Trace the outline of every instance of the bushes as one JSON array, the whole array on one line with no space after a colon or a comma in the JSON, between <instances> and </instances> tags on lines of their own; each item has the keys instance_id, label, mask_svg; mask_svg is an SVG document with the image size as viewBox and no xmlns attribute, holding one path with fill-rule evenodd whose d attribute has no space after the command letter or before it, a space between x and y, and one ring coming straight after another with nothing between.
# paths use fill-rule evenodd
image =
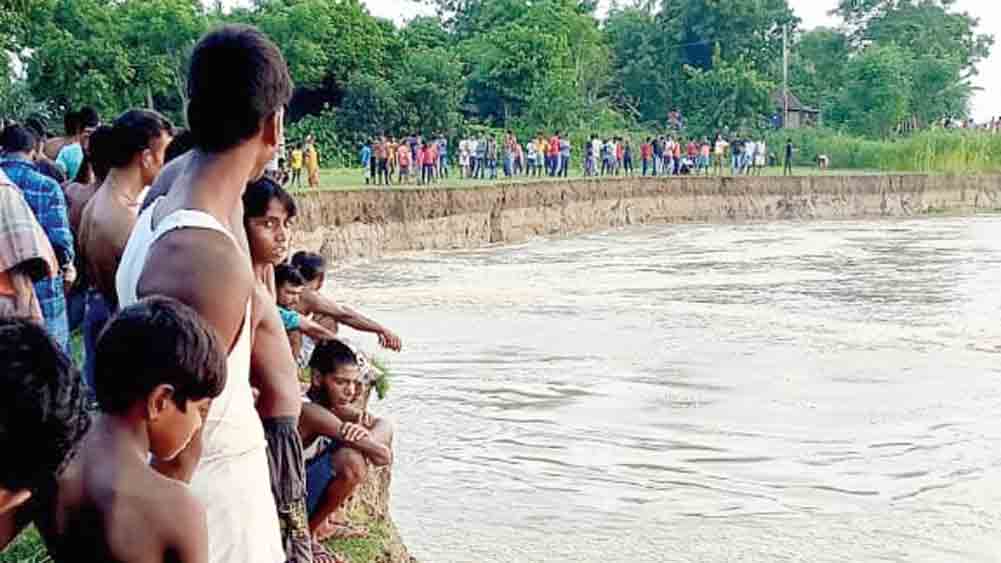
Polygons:
<instances>
[{"instance_id":1,"label":"bushes","mask_svg":"<svg viewBox=\"0 0 1001 563\"><path fill-rule=\"evenodd\" d=\"M859 138L823 129L770 131L766 136L770 151L782 156L786 139L791 137L796 150L793 163L798 166L814 166L818 154L828 155L832 168L880 170L890 172L944 173L974 173L1001 172L1001 136L978 130L930 130L905 137L882 141Z\"/></svg>"}]
</instances>

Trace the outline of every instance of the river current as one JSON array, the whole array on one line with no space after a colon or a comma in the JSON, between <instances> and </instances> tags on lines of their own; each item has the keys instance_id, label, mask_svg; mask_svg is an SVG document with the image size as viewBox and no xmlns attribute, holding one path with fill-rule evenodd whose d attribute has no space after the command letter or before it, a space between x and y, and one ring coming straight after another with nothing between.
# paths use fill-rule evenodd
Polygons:
<instances>
[{"instance_id":1,"label":"river current","mask_svg":"<svg viewBox=\"0 0 1001 563\"><path fill-rule=\"evenodd\" d=\"M372 408L398 422L392 506L408 548L425 562L896 561L1001 561L1001 216L888 221L657 226L472 251L418 254L341 265L333 272L332 293L401 333L406 349L400 356L382 353L394 376L390 397Z\"/></svg>"}]
</instances>

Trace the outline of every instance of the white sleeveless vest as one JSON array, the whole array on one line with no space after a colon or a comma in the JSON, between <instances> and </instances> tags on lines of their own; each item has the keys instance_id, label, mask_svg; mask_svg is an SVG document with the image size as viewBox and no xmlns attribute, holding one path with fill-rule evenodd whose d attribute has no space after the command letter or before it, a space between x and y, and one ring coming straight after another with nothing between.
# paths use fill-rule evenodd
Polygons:
<instances>
[{"instance_id":1,"label":"white sleeveless vest","mask_svg":"<svg viewBox=\"0 0 1001 563\"><path fill-rule=\"evenodd\" d=\"M227 359L227 381L224 392L212 402L203 430L203 454L190 483L193 494L201 500L207 512L209 539L209 562L214 563L280 563L286 560L280 537L279 524L270 485L263 428L255 408L250 382L251 334L251 303L248 299L247 311L240 334ZM225 234L232 240L238 252L242 252L232 234L208 213L191 210L179 210L162 219L154 230L151 220L159 201L149 207L139 218L127 244L116 275L119 302L123 308L137 302L137 288L152 246L164 235L174 230L190 228L214 230Z\"/></svg>"}]
</instances>

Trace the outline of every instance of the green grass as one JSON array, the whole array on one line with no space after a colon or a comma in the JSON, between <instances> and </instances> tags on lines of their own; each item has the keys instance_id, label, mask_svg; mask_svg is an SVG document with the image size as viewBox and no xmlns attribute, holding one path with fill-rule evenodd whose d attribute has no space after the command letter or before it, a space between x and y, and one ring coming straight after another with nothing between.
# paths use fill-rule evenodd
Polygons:
<instances>
[{"instance_id":1,"label":"green grass","mask_svg":"<svg viewBox=\"0 0 1001 563\"><path fill-rule=\"evenodd\" d=\"M767 135L768 148L773 151L783 150L787 138L791 138L796 151L794 161L799 164L814 163L818 154L828 155L832 167L852 169L868 169L933 174L972 174L1001 172L1001 136L978 130L928 130L904 137L881 140L859 138L824 129L799 129L773 132Z\"/></svg>"},{"instance_id":2,"label":"green grass","mask_svg":"<svg viewBox=\"0 0 1001 563\"><path fill-rule=\"evenodd\" d=\"M311 191L353 191L370 189L374 190L387 189L386 186L365 185L363 171L359 168L331 168L320 170L320 188L316 189L291 187L294 193L307 193ZM453 177L428 186L420 186L413 182L402 186L395 183L389 188L396 190L401 189L474 189L508 183L549 183L560 182L563 178L551 178L547 177L537 178L522 176L506 179L500 173L497 180L467 180L459 179L454 168L451 171ZM876 175L886 173L876 169L837 169L821 170L815 167L798 166L793 169L793 176L834 176L857 175ZM782 167L770 167L762 170L761 177L775 177L784 175ZM569 179L585 179L580 170L572 170ZM729 171L725 170L723 176L730 177ZM597 181L605 178L590 178L589 180Z\"/></svg>"},{"instance_id":3,"label":"green grass","mask_svg":"<svg viewBox=\"0 0 1001 563\"><path fill-rule=\"evenodd\" d=\"M337 540L329 540L325 544L329 550L347 558L353 563L372 563L380 560L386 551L386 544L392 540L388 524L384 521L373 521L363 522L352 519L352 525L364 524L368 530L368 536L364 538Z\"/></svg>"},{"instance_id":4,"label":"green grass","mask_svg":"<svg viewBox=\"0 0 1001 563\"><path fill-rule=\"evenodd\" d=\"M30 527L23 532L7 549L0 554L0 563L47 563L53 561L48 555L40 536L34 527Z\"/></svg>"}]
</instances>

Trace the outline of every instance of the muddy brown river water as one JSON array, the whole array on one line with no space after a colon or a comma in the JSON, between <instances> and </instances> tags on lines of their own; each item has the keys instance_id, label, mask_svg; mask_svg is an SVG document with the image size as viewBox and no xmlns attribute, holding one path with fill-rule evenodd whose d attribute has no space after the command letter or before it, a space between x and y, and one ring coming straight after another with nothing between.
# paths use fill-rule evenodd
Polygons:
<instances>
[{"instance_id":1,"label":"muddy brown river water","mask_svg":"<svg viewBox=\"0 0 1001 563\"><path fill-rule=\"evenodd\" d=\"M396 329L405 339L405 354L385 357L395 375L390 398L373 409L394 417L399 425L393 511L410 551L426 562L895 561L1001 561L1001 216L890 221L660 226L473 251L418 254L342 265L334 273L334 294Z\"/></svg>"}]
</instances>

